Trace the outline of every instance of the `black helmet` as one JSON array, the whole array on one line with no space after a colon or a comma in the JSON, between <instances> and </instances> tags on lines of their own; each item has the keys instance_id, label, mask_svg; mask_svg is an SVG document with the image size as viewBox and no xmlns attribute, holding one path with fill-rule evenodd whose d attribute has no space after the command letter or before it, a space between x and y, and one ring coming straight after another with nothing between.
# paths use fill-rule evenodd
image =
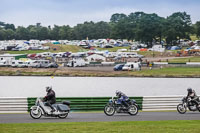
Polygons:
<instances>
[{"instance_id":1,"label":"black helmet","mask_svg":"<svg viewBox=\"0 0 200 133\"><path fill-rule=\"evenodd\" d=\"M51 86L47 86L46 88L46 92L48 92L53 88Z\"/></svg>"},{"instance_id":2,"label":"black helmet","mask_svg":"<svg viewBox=\"0 0 200 133\"><path fill-rule=\"evenodd\" d=\"M189 87L187 90L190 94L192 92L192 88Z\"/></svg>"}]
</instances>

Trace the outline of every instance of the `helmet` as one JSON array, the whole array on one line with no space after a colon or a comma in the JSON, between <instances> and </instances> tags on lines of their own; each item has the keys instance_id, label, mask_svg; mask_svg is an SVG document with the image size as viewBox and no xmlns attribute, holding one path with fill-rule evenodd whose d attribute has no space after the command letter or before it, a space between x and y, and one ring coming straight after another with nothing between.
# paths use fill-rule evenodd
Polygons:
<instances>
[{"instance_id":1,"label":"helmet","mask_svg":"<svg viewBox=\"0 0 200 133\"><path fill-rule=\"evenodd\" d=\"M46 92L49 92L52 88L53 87L47 86L46 88Z\"/></svg>"},{"instance_id":2,"label":"helmet","mask_svg":"<svg viewBox=\"0 0 200 133\"><path fill-rule=\"evenodd\" d=\"M116 96L119 97L121 97L122 92L121 92L117 90L116 92Z\"/></svg>"},{"instance_id":3,"label":"helmet","mask_svg":"<svg viewBox=\"0 0 200 133\"><path fill-rule=\"evenodd\" d=\"M192 88L189 87L187 90L190 94L192 92Z\"/></svg>"}]
</instances>

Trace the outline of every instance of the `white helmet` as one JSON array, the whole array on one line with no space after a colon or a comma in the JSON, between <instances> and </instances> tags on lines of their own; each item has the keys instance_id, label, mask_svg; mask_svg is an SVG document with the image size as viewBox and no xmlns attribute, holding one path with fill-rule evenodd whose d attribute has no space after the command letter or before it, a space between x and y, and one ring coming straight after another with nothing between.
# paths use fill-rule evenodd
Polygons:
<instances>
[{"instance_id":1,"label":"white helmet","mask_svg":"<svg viewBox=\"0 0 200 133\"><path fill-rule=\"evenodd\" d=\"M119 96L123 93L122 92L117 90L116 92L116 96L119 97L121 97Z\"/></svg>"}]
</instances>

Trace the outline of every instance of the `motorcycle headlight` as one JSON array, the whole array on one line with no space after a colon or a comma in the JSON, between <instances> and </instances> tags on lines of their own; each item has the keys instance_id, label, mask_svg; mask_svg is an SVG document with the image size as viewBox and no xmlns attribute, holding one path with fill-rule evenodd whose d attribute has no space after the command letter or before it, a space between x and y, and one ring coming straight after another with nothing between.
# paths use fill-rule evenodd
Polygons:
<instances>
[{"instance_id":1,"label":"motorcycle headlight","mask_svg":"<svg viewBox=\"0 0 200 133\"><path fill-rule=\"evenodd\" d=\"M109 103L112 103L112 99L111 100L110 98Z\"/></svg>"}]
</instances>

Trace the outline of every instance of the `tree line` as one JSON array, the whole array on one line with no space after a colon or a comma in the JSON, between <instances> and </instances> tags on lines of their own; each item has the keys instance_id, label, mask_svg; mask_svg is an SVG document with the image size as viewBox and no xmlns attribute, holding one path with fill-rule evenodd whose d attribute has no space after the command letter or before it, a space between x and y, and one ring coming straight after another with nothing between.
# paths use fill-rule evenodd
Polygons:
<instances>
[{"instance_id":1,"label":"tree line","mask_svg":"<svg viewBox=\"0 0 200 133\"><path fill-rule=\"evenodd\" d=\"M79 24L73 27L66 25L61 26L55 25L52 27L50 26L46 27L41 25L41 23L37 23L36 25L30 25L27 27L19 26L17 27L13 24L8 24L0 21L0 40L9 40L13 39L20 40L28 40L33 39L44 40L48 39L55 40L82 40L87 38L92 39L110 38L115 39L125 39L139 41L150 45L156 42L160 42L164 39L169 45L182 39L190 39L190 35L195 35L200 38L200 20L193 24L192 23L190 15L185 12L176 12L169 16L165 18L161 17L154 13L153 14L149 14L142 12L135 12L128 15L121 13L122 14L117 13L112 15L110 19L110 22L106 22L102 21L96 23L92 21Z\"/></svg>"}]
</instances>

